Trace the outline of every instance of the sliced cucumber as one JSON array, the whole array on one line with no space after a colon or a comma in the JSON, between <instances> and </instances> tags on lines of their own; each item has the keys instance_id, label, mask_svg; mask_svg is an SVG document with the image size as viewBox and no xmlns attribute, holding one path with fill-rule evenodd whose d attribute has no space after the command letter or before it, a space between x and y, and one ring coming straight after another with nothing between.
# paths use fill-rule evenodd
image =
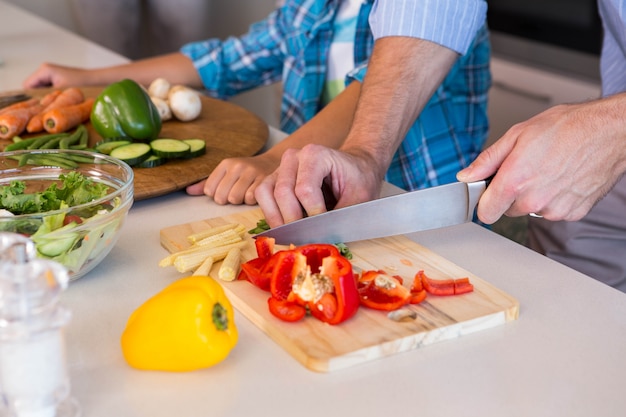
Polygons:
<instances>
[{"instance_id":1,"label":"sliced cucumber","mask_svg":"<svg viewBox=\"0 0 626 417\"><path fill-rule=\"evenodd\" d=\"M132 139L120 138L108 138L99 142L95 145L95 149L97 152L109 155L113 149L122 146L127 145L132 143Z\"/></svg>"},{"instance_id":2,"label":"sliced cucumber","mask_svg":"<svg viewBox=\"0 0 626 417\"><path fill-rule=\"evenodd\" d=\"M131 166L135 166L139 164L149 158L151 154L151 148L149 144L143 143L131 143L131 144L120 146L116 148L111 151L110 156L121 160L125 162Z\"/></svg>"},{"instance_id":3,"label":"sliced cucumber","mask_svg":"<svg viewBox=\"0 0 626 417\"><path fill-rule=\"evenodd\" d=\"M78 233L70 233L59 237L53 240L42 242L36 245L37 250L43 255L49 257L53 257L58 256L69 251L75 244L79 237Z\"/></svg>"},{"instance_id":4,"label":"sliced cucumber","mask_svg":"<svg viewBox=\"0 0 626 417\"><path fill-rule=\"evenodd\" d=\"M206 154L206 142L201 139L186 139L182 141L190 146L190 150L189 154L186 158L194 158Z\"/></svg>"},{"instance_id":5,"label":"sliced cucumber","mask_svg":"<svg viewBox=\"0 0 626 417\"><path fill-rule=\"evenodd\" d=\"M142 168L153 168L161 165L167 161L167 158L160 157L155 155L151 155L149 158L137 165L137 167Z\"/></svg>"},{"instance_id":6,"label":"sliced cucumber","mask_svg":"<svg viewBox=\"0 0 626 417\"><path fill-rule=\"evenodd\" d=\"M190 152L190 145L181 140L175 139L156 139L150 142L150 146L154 155L165 158L182 158L186 157Z\"/></svg>"}]
</instances>

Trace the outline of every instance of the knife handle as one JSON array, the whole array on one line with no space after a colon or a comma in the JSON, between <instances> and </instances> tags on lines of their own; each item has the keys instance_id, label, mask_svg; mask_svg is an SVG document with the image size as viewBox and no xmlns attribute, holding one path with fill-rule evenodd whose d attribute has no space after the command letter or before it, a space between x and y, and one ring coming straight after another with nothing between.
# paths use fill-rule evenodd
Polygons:
<instances>
[{"instance_id":1,"label":"knife handle","mask_svg":"<svg viewBox=\"0 0 626 417\"><path fill-rule=\"evenodd\" d=\"M497 173L497 172L484 179L485 183L485 188L487 188L490 184L493 179Z\"/></svg>"}]
</instances>

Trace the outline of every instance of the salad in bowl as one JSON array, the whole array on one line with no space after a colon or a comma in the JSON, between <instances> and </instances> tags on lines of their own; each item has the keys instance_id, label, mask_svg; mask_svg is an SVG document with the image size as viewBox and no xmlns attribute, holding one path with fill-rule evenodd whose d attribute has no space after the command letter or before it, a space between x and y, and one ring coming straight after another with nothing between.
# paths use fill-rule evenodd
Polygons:
<instances>
[{"instance_id":1,"label":"salad in bowl","mask_svg":"<svg viewBox=\"0 0 626 417\"><path fill-rule=\"evenodd\" d=\"M88 151L56 150L30 150L0 153L0 231L17 233L28 237L34 242L38 257L54 260L65 266L72 280L82 277L104 259L116 243L121 228L133 201L133 171L126 163L106 155Z\"/></svg>"}]
</instances>

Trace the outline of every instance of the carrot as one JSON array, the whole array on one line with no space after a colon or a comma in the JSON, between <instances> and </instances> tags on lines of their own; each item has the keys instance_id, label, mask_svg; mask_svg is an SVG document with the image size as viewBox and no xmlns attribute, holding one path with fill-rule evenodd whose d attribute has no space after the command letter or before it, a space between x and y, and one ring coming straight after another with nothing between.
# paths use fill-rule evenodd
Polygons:
<instances>
[{"instance_id":1,"label":"carrot","mask_svg":"<svg viewBox=\"0 0 626 417\"><path fill-rule=\"evenodd\" d=\"M29 107L36 105L40 103L40 100L36 98L32 98L27 100L18 102L5 107L1 109L0 110L0 114L1 114L14 110Z\"/></svg>"},{"instance_id":2,"label":"carrot","mask_svg":"<svg viewBox=\"0 0 626 417\"><path fill-rule=\"evenodd\" d=\"M43 117L44 127L48 133L57 133L64 132L75 127L89 119L90 115L95 99L89 98L81 103L56 109L46 112Z\"/></svg>"},{"instance_id":3,"label":"carrot","mask_svg":"<svg viewBox=\"0 0 626 417\"><path fill-rule=\"evenodd\" d=\"M26 130L30 133L40 132L44 130L43 119L44 114L49 111L67 106L78 104L84 101L84 96L81 90L75 87L71 87L59 92L59 95L40 112L32 117L26 126Z\"/></svg>"},{"instance_id":4,"label":"carrot","mask_svg":"<svg viewBox=\"0 0 626 417\"><path fill-rule=\"evenodd\" d=\"M35 105L28 107L14 109L0 114L0 139L10 139L24 131L28 122L32 116L40 112L44 107L40 104L35 104Z\"/></svg>"},{"instance_id":5,"label":"carrot","mask_svg":"<svg viewBox=\"0 0 626 417\"><path fill-rule=\"evenodd\" d=\"M43 106L45 107L56 100L56 98L63 92L60 90L53 90L41 98L39 103Z\"/></svg>"}]
</instances>

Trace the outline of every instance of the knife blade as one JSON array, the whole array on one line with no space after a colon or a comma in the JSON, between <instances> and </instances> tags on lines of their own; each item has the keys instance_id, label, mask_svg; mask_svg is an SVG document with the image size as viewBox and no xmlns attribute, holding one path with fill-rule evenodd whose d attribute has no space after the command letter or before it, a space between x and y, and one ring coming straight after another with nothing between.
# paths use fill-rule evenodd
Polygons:
<instances>
[{"instance_id":1,"label":"knife blade","mask_svg":"<svg viewBox=\"0 0 626 417\"><path fill-rule=\"evenodd\" d=\"M257 234L255 238L262 236L273 237L277 244L289 244L300 245L310 243L342 243L390 236L450 226L471 221L478 201L488 184L489 179L470 183L458 182L381 198L367 202L329 211L321 214L301 219Z\"/></svg>"},{"instance_id":2,"label":"knife blade","mask_svg":"<svg viewBox=\"0 0 626 417\"><path fill-rule=\"evenodd\" d=\"M13 94L14 93L11 93L7 94L0 94L0 109L16 103L30 99L31 97L25 94L21 93Z\"/></svg>"}]
</instances>

